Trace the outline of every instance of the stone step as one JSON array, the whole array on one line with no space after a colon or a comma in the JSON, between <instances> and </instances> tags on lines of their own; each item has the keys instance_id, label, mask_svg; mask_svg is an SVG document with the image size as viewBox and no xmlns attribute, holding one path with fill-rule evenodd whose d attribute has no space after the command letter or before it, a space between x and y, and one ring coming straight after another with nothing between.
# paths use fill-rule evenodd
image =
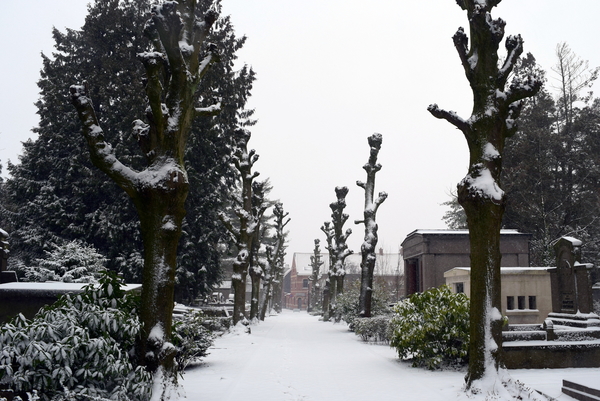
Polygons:
<instances>
[{"instance_id":1,"label":"stone step","mask_svg":"<svg viewBox=\"0 0 600 401\"><path fill-rule=\"evenodd\" d=\"M562 392L567 395L580 401L600 401L600 390L595 389L590 387L575 383L567 380L563 380Z\"/></svg>"}]
</instances>

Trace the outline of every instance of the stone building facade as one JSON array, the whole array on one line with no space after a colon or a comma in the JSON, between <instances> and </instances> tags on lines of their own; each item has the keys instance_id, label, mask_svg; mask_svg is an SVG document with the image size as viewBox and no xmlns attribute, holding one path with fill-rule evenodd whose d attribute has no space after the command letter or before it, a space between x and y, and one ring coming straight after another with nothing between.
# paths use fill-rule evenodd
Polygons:
<instances>
[{"instance_id":1,"label":"stone building facade","mask_svg":"<svg viewBox=\"0 0 600 401\"><path fill-rule=\"evenodd\" d=\"M416 292L422 292L430 288L438 287L446 283L444 273L456 267L470 267L470 247L468 230L415 230L408 235L402 244L402 251L404 263L405 295L410 295ZM501 230L500 250L502 255L501 266L512 267L529 267L529 242L532 235L520 233L516 230Z\"/></svg>"}]
</instances>

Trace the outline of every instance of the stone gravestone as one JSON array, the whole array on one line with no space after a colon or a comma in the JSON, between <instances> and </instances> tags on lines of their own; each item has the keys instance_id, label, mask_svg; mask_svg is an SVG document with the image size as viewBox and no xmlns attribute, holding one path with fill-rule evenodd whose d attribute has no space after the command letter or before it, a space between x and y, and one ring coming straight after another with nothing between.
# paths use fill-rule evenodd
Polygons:
<instances>
[{"instance_id":1,"label":"stone gravestone","mask_svg":"<svg viewBox=\"0 0 600 401\"><path fill-rule=\"evenodd\" d=\"M9 244L8 242L8 238L9 236L7 232L1 229L0 230L0 272L3 272L7 270L7 262L9 250L8 249Z\"/></svg>"},{"instance_id":2,"label":"stone gravestone","mask_svg":"<svg viewBox=\"0 0 600 401\"><path fill-rule=\"evenodd\" d=\"M12 271L7 271L7 264L9 253L9 246L8 239L9 235L5 230L0 229L0 283L14 282L18 280L17 279L16 272Z\"/></svg>"},{"instance_id":3,"label":"stone gravestone","mask_svg":"<svg viewBox=\"0 0 600 401\"><path fill-rule=\"evenodd\" d=\"M581 263L581 241L571 237L562 237L554 246L556 257L556 268L547 269L551 275L552 308L553 312L549 314L549 318L556 324L583 327L587 327L598 324L597 316L592 314L593 310L592 284L591 271L594 265L587 263Z\"/></svg>"}]
</instances>

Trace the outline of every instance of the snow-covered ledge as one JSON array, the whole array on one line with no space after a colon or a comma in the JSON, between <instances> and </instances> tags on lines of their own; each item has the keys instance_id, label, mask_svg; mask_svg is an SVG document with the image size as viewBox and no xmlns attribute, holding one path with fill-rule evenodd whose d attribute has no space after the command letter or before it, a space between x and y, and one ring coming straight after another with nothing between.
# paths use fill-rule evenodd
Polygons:
<instances>
[{"instance_id":1,"label":"snow-covered ledge","mask_svg":"<svg viewBox=\"0 0 600 401\"><path fill-rule=\"evenodd\" d=\"M46 282L40 283L34 282L13 282L9 283L0 284L0 323L4 323L11 318L21 313L27 318L31 318L38 312L41 307L54 303L61 296L68 293L76 294L81 292L90 283L80 283ZM141 291L141 284L127 284L123 287L125 291Z\"/></svg>"}]
</instances>

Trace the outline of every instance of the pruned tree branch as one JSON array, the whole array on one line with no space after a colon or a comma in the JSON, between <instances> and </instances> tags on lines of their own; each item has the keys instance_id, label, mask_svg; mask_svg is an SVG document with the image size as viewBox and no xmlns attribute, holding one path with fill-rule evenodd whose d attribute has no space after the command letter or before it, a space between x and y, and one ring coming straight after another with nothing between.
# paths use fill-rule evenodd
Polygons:
<instances>
[{"instance_id":1,"label":"pruned tree branch","mask_svg":"<svg viewBox=\"0 0 600 401\"><path fill-rule=\"evenodd\" d=\"M137 191L136 184L138 173L132 169L122 164L117 158L111 145L104 140L104 133L96 116L92 101L87 95L87 91L85 85L74 85L70 86L71 101L74 106L83 125L83 134L86 140L90 154L91 159L94 165L106 174L120 186L130 197L134 197Z\"/></svg>"},{"instance_id":2,"label":"pruned tree branch","mask_svg":"<svg viewBox=\"0 0 600 401\"><path fill-rule=\"evenodd\" d=\"M428 111L435 117L439 119L443 119L447 121L466 134L470 131L470 124L465 120L458 116L456 112L452 111L448 111L439 108L437 104L433 104L428 107Z\"/></svg>"},{"instance_id":3,"label":"pruned tree branch","mask_svg":"<svg viewBox=\"0 0 600 401\"><path fill-rule=\"evenodd\" d=\"M500 68L498 76L498 87L504 87L510 74L517 62L523 51L523 40L521 35L509 35L506 40L505 45L507 52L507 56L502 67Z\"/></svg>"}]
</instances>

